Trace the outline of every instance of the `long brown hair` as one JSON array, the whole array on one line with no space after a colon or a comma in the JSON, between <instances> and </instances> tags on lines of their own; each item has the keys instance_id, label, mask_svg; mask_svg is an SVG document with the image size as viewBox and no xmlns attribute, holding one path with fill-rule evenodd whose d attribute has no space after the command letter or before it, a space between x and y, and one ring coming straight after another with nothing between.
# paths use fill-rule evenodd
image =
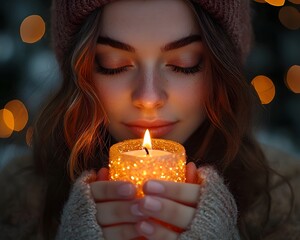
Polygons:
<instances>
[{"instance_id":1,"label":"long brown hair","mask_svg":"<svg viewBox=\"0 0 300 240\"><path fill-rule=\"evenodd\" d=\"M203 134L202 141L202 145L197 150L194 158L198 160L198 164L211 164L215 166L223 176L235 198L239 212L239 225L241 234L246 238L248 234L245 225L245 215L257 199L257 196L264 196L267 211L262 215L266 224L268 219L270 206L269 181L270 170L268 166L264 155L259 145L253 135L253 130L254 112L259 106L259 102L254 90L250 83L248 83L243 72L243 62L238 51L234 46L221 26L217 23L205 12L200 8L198 4L192 3L198 18L202 30L203 43L206 47L207 71L207 77L212 80L210 83L208 96L205 102L205 107L208 118L207 127Z\"/></svg>"},{"instance_id":2,"label":"long brown hair","mask_svg":"<svg viewBox=\"0 0 300 240\"><path fill-rule=\"evenodd\" d=\"M92 69L94 66L94 56L99 28L100 16L99 11L96 11L90 15L78 34L74 38L72 44L73 48L65 57L61 64L61 70L63 81L61 88L42 111L35 125L35 129L33 137L34 161L38 174L44 177L47 185L46 189L45 198L44 210L41 223L41 230L45 238L52 239L59 224L60 215L64 203L67 199L72 182L86 169L98 169L105 165L105 161L100 161L101 157L101 152L106 152L107 143L108 139L106 131L107 119L96 93L92 78Z\"/></svg>"},{"instance_id":3,"label":"long brown hair","mask_svg":"<svg viewBox=\"0 0 300 240\"><path fill-rule=\"evenodd\" d=\"M86 169L98 169L106 164L105 154L109 145L109 136L106 131L108 122L105 113L97 96L91 75L94 62L96 44L98 35L101 10L97 10L89 16L81 30L74 38L73 47L61 64L61 69L63 81L61 88L42 112L35 126L34 139L34 158L37 171L44 177L47 184L42 225L43 234L48 238L52 238L58 225L63 205L67 199L72 182ZM251 86L247 83L243 74L241 60L233 44L220 26L196 4L194 5L202 32L203 43L206 47L205 59L206 69L205 75L211 80L208 87L209 93L205 103L205 109L208 117L197 132L193 134L193 148L190 152L189 161L195 161L198 166L205 164L213 164L223 176L235 198L239 209L239 226L243 233L244 215L254 202L258 194L266 196L267 206L270 206L269 193L269 170L263 154L252 133L252 107L255 103L255 95Z\"/></svg>"},{"instance_id":4,"label":"long brown hair","mask_svg":"<svg viewBox=\"0 0 300 240\"><path fill-rule=\"evenodd\" d=\"M285 182L291 193L291 201L290 211L285 220L290 216L294 200L293 195L293 191L290 184L286 178L275 171L269 166L260 145L257 141L253 134L254 118L256 113L261 106L259 99L253 87L245 78L243 67L244 60L221 26L205 12L201 8L197 3L190 1L198 17L200 28L204 30L201 32L206 51L206 75L207 79L211 79L205 104L205 107L208 119L201 127L198 136L201 142L191 156L198 166L206 164L214 165L223 176L225 181L235 198L238 208L238 225L241 236L245 239L260 239L266 234L270 233L274 227L267 229L271 206L272 201L270 191L270 177L274 174L281 178ZM256 233L248 228L247 215L259 200L265 210L260 213L259 225L256 226Z\"/></svg>"}]
</instances>

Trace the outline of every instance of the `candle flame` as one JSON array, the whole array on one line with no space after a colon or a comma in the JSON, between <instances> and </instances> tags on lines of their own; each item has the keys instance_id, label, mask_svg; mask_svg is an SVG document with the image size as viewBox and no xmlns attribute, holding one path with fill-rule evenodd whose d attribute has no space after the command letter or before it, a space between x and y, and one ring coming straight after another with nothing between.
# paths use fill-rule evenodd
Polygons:
<instances>
[{"instance_id":1,"label":"candle flame","mask_svg":"<svg viewBox=\"0 0 300 240\"><path fill-rule=\"evenodd\" d=\"M152 146L150 134L149 130L147 129L145 132L144 136L143 145L142 145L143 147L148 149L152 149Z\"/></svg>"}]
</instances>

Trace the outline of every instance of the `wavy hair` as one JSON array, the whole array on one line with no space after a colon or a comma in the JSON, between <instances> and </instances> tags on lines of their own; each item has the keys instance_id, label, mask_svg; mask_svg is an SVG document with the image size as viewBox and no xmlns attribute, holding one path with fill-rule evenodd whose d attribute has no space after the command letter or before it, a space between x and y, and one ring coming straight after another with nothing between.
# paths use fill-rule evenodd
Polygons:
<instances>
[{"instance_id":1,"label":"wavy hair","mask_svg":"<svg viewBox=\"0 0 300 240\"><path fill-rule=\"evenodd\" d=\"M256 201L258 195L264 197L264 201L266 205L266 212L262 215L264 224L268 222L271 201L270 197L269 186L270 170L263 153L253 134L254 111L260 106L258 99L253 87L246 81L243 69L243 60L228 36L220 25L213 20L198 4L192 2L199 21L200 28L205 30L201 32L206 51L206 76L209 80L208 92L205 105L208 121L206 125L206 129L202 130L202 143L195 152L194 158L198 165L207 164L214 165L224 177L224 179L235 198L239 212L239 226L241 234L248 239L248 234L245 221L245 215Z\"/></svg>"},{"instance_id":2,"label":"wavy hair","mask_svg":"<svg viewBox=\"0 0 300 240\"><path fill-rule=\"evenodd\" d=\"M108 123L106 115L97 96L92 78L92 71L94 66L95 50L99 31L100 11L96 11L90 15L78 34L74 38L71 51L65 57L61 63L61 70L63 81L62 85L57 94L53 97L42 111L35 125L33 138L34 160L37 172L46 178L45 202L43 215L43 219L40 230L46 238L52 239L56 229L59 224L60 213L69 193L70 187L73 181L86 169L98 169L105 165L105 161L100 162L101 156L101 152L106 152L107 143L108 139L106 129Z\"/></svg>"},{"instance_id":3,"label":"wavy hair","mask_svg":"<svg viewBox=\"0 0 300 240\"><path fill-rule=\"evenodd\" d=\"M270 229L267 229L272 201L270 191L270 178L273 174L278 176L285 182L291 193L291 201L290 211L285 220L288 220L291 213L294 199L293 195L293 191L290 184L286 178L270 168L260 145L255 138L253 134L254 118L255 114L261 106L259 99L253 87L246 79L243 70L243 61L230 39L222 27L211 18L209 14L202 10L197 3L190 1L197 15L200 28L205 30L201 33L206 52L206 77L212 81L207 81L209 85L207 97L205 101L205 108L208 120L203 124L197 137L202 142L196 148L192 157L198 166L206 164L210 164L215 166L224 178L237 203L238 211L238 226L241 234L244 239L258 239L269 233ZM259 233L254 233L248 228L247 215L259 201L264 206L265 212L261 212L260 220L261 224Z\"/></svg>"}]
</instances>

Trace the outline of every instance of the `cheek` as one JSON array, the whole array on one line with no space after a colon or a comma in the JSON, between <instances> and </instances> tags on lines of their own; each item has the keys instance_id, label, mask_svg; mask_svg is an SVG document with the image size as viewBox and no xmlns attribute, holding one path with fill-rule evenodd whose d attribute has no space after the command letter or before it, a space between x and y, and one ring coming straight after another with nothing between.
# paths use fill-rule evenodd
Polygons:
<instances>
[{"instance_id":1,"label":"cheek","mask_svg":"<svg viewBox=\"0 0 300 240\"><path fill-rule=\"evenodd\" d=\"M199 80L184 82L178 86L176 90L177 94L177 98L176 102L185 109L186 112L191 112L195 115L195 112L199 112L200 109L203 109L206 91L206 87L203 79L197 79Z\"/></svg>"},{"instance_id":2,"label":"cheek","mask_svg":"<svg viewBox=\"0 0 300 240\"><path fill-rule=\"evenodd\" d=\"M181 116L182 119L185 119L184 122L186 134L190 135L194 131L199 127L206 117L204 106L205 99L206 95L206 88L203 79L199 81L194 81L187 84L181 88L181 96L177 100L177 106L180 106Z\"/></svg>"},{"instance_id":3,"label":"cheek","mask_svg":"<svg viewBox=\"0 0 300 240\"><path fill-rule=\"evenodd\" d=\"M118 113L118 106L120 106L120 99L117 98L118 94L116 93L117 89L117 86L114 86L114 84L110 84L104 81L99 81L95 83L97 95L101 103L103 108L107 115L110 120L114 118L113 117L112 114L117 111Z\"/></svg>"},{"instance_id":4,"label":"cheek","mask_svg":"<svg viewBox=\"0 0 300 240\"><path fill-rule=\"evenodd\" d=\"M106 87L106 86L101 83L95 83L96 87L97 95L100 101L103 104L104 108L107 102L109 105L110 100L109 95L110 97L111 93Z\"/></svg>"},{"instance_id":5,"label":"cheek","mask_svg":"<svg viewBox=\"0 0 300 240\"><path fill-rule=\"evenodd\" d=\"M104 105L111 105L116 103L120 103L122 101L120 101L126 93L126 89L121 83L120 85L120 81L116 81L109 79L102 79L96 78L95 83L97 94L100 100L103 104Z\"/></svg>"}]
</instances>

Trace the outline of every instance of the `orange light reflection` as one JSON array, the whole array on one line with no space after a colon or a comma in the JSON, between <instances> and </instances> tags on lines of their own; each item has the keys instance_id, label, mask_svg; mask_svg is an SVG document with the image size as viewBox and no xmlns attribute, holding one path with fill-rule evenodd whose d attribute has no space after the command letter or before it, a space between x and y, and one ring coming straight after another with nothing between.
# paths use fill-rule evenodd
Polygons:
<instances>
[{"instance_id":1,"label":"orange light reflection","mask_svg":"<svg viewBox=\"0 0 300 240\"><path fill-rule=\"evenodd\" d=\"M264 0L271 5L276 6L283 6L285 2L285 0Z\"/></svg>"},{"instance_id":2,"label":"orange light reflection","mask_svg":"<svg viewBox=\"0 0 300 240\"><path fill-rule=\"evenodd\" d=\"M286 84L289 89L295 93L300 93L300 67L299 65L295 65L291 67L290 68L287 73L287 75L285 81Z\"/></svg>"},{"instance_id":3,"label":"orange light reflection","mask_svg":"<svg viewBox=\"0 0 300 240\"><path fill-rule=\"evenodd\" d=\"M28 112L25 106L21 101L17 100L12 100L5 105L5 109L9 110L13 115L14 119L14 126L13 130L16 131L21 131L26 125L28 121Z\"/></svg>"},{"instance_id":4,"label":"orange light reflection","mask_svg":"<svg viewBox=\"0 0 300 240\"><path fill-rule=\"evenodd\" d=\"M1 109L0 112L0 138L6 138L10 137L13 131L14 125L14 121L13 114L9 111L5 109Z\"/></svg>"},{"instance_id":5,"label":"orange light reflection","mask_svg":"<svg viewBox=\"0 0 300 240\"><path fill-rule=\"evenodd\" d=\"M21 24L20 29L20 35L23 42L28 43L34 43L38 41L44 36L45 32L45 23L42 17L38 15L33 15L26 17Z\"/></svg>"},{"instance_id":6,"label":"orange light reflection","mask_svg":"<svg viewBox=\"0 0 300 240\"><path fill-rule=\"evenodd\" d=\"M266 76L260 75L254 78L251 83L254 87L260 99L262 104L268 104L274 99L275 95L275 86L272 80Z\"/></svg>"},{"instance_id":7,"label":"orange light reflection","mask_svg":"<svg viewBox=\"0 0 300 240\"><path fill-rule=\"evenodd\" d=\"M287 28L291 30L296 30L300 28L300 13L295 7L289 6L285 6L280 9L278 16L281 23Z\"/></svg>"}]
</instances>

